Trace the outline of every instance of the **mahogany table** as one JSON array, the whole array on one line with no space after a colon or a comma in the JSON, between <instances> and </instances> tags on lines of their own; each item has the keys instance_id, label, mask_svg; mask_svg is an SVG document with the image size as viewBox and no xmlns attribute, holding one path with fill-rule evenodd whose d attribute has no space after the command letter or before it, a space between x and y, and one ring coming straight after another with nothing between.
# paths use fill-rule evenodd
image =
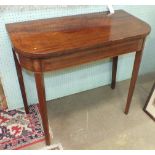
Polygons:
<instances>
[{"instance_id":1,"label":"mahogany table","mask_svg":"<svg viewBox=\"0 0 155 155\"><path fill-rule=\"evenodd\" d=\"M22 72L22 67L30 71L34 72L39 102L40 111L45 135L46 144L49 145L50 143L50 137L49 133L47 112L45 94L45 89L44 84L43 73L48 71L52 71L64 68L91 62L106 58L112 58L112 79L111 88L114 89L115 88L118 57L119 55L128 53L136 51L134 64L125 111L126 115L128 113L132 98L140 64L146 36L150 33L150 26L146 23L137 18L122 10L116 10L115 14L109 15L105 12L85 14L55 18L30 21L15 23L6 24L6 28L12 43L12 47L22 96L26 113L29 113L28 106L23 79Z\"/></svg>"}]
</instances>

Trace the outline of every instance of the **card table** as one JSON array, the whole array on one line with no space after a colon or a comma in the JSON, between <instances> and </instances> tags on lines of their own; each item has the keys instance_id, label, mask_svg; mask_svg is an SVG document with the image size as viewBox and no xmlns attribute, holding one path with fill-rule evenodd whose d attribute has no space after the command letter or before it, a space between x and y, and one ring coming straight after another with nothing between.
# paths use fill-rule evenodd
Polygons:
<instances>
[{"instance_id":1,"label":"card table","mask_svg":"<svg viewBox=\"0 0 155 155\"><path fill-rule=\"evenodd\" d=\"M106 12L101 12L84 14L53 18L36 20L6 24L6 28L12 44L13 54L17 71L18 78L26 113L29 113L22 72L22 67L34 73L39 103L39 107L45 134L45 140L47 145L50 145L50 138L45 93L44 80L43 73L56 70L63 69L77 65L88 63L106 58L112 58L112 77L111 88L114 89L116 82L116 76L118 57L120 55L135 52L135 57L132 75L125 110L125 114L128 114L137 78L143 51L145 41L148 34L150 33L151 29L149 25L143 21L122 10L116 10L114 14L110 15Z\"/></svg>"}]
</instances>

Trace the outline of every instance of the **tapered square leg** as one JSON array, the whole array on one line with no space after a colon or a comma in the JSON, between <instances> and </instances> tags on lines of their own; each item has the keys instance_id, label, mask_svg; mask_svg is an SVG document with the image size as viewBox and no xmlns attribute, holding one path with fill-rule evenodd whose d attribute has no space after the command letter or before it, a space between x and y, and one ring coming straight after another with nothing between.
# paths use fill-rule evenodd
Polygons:
<instances>
[{"instance_id":1,"label":"tapered square leg","mask_svg":"<svg viewBox=\"0 0 155 155\"><path fill-rule=\"evenodd\" d=\"M125 114L128 114L131 103L132 98L135 87L136 81L137 81L138 73L141 61L142 55L142 51L137 51L135 55L134 65L133 68L132 77L130 83L129 91L128 94L127 101L125 109Z\"/></svg>"},{"instance_id":2,"label":"tapered square leg","mask_svg":"<svg viewBox=\"0 0 155 155\"><path fill-rule=\"evenodd\" d=\"M17 58L14 50L12 48L13 54L13 55L15 62L16 69L19 83L22 96L23 101L26 114L29 114L29 110L28 105L26 94L25 87L23 79L22 70Z\"/></svg>"},{"instance_id":3,"label":"tapered square leg","mask_svg":"<svg viewBox=\"0 0 155 155\"><path fill-rule=\"evenodd\" d=\"M38 72L40 73L35 73L35 78L37 91L39 102L39 108L42 120L43 127L44 129L45 137L46 145L50 145L50 136L49 131L48 120L47 109L45 95L45 91L44 82L43 73Z\"/></svg>"},{"instance_id":4,"label":"tapered square leg","mask_svg":"<svg viewBox=\"0 0 155 155\"><path fill-rule=\"evenodd\" d=\"M117 66L118 60L118 56L114 57L112 59L112 77L111 88L114 89L116 84L116 80Z\"/></svg>"}]
</instances>

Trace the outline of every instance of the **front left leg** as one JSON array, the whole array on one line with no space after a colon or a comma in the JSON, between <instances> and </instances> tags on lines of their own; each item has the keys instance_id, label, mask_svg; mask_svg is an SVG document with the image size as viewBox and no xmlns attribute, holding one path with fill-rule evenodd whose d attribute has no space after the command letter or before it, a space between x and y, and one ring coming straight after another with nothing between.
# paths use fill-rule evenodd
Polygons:
<instances>
[{"instance_id":1,"label":"front left leg","mask_svg":"<svg viewBox=\"0 0 155 155\"><path fill-rule=\"evenodd\" d=\"M47 109L45 95L45 91L44 82L43 73L41 72L36 72L35 74L35 78L37 91L39 102L39 107L41 115L43 127L44 129L45 137L46 145L50 145L50 138L49 129L48 120Z\"/></svg>"}]
</instances>

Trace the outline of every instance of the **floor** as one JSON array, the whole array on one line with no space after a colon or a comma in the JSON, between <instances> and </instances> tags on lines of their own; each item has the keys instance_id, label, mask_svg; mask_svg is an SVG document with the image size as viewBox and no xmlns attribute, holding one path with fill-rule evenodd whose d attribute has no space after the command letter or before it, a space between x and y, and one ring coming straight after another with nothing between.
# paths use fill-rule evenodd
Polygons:
<instances>
[{"instance_id":1,"label":"floor","mask_svg":"<svg viewBox=\"0 0 155 155\"><path fill-rule=\"evenodd\" d=\"M110 149L155 149L155 126L154 121L147 116L142 110L155 79L155 74L151 74L139 77L136 87L131 106L128 116L123 113L126 101L129 84L129 80L118 82L115 90L111 90L109 85L65 97L48 102L48 114L51 131L53 134L53 139L52 143L61 143L64 149L105 149L103 150ZM25 149L40 149L45 146L44 143L39 143L27 148Z\"/></svg>"}]
</instances>

